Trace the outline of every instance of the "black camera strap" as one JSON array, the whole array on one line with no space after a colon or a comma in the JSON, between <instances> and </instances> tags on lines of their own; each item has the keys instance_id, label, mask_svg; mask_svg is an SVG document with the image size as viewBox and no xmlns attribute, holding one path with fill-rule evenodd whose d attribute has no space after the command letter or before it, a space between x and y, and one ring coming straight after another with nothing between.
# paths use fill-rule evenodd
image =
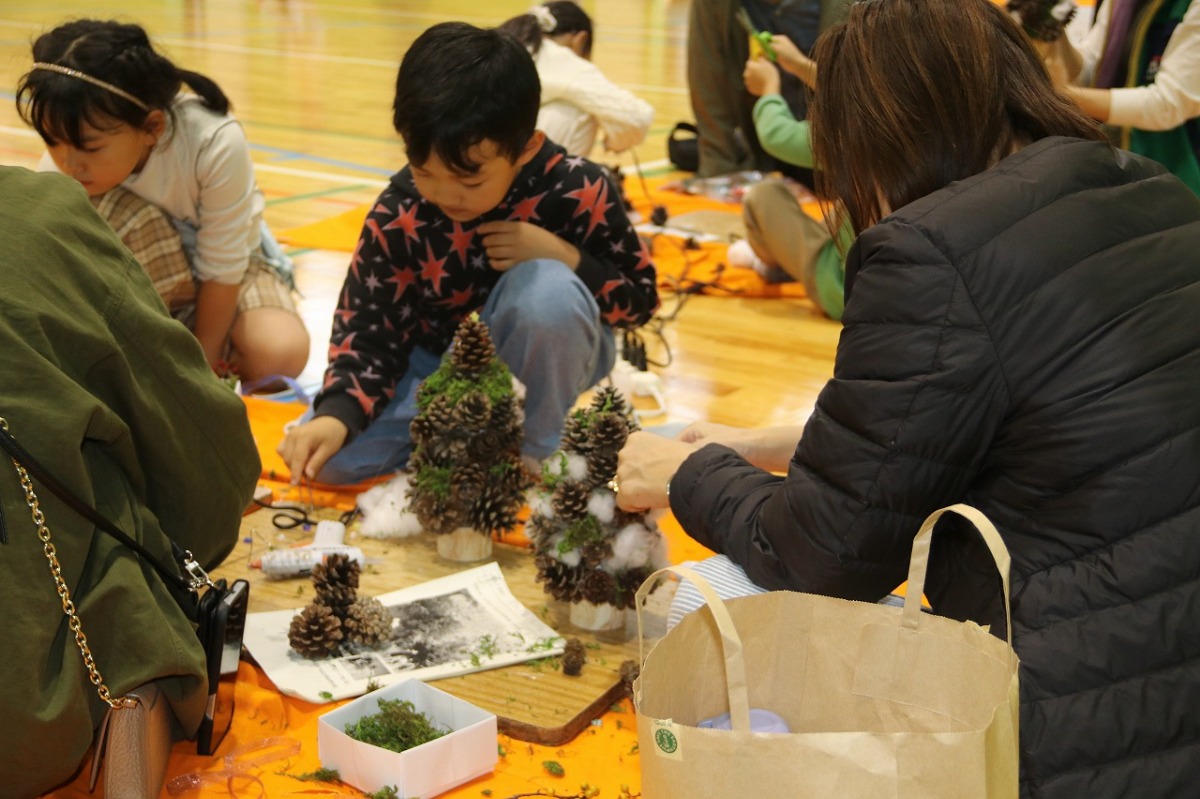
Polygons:
<instances>
[{"instance_id":1,"label":"black camera strap","mask_svg":"<svg viewBox=\"0 0 1200 799\"><path fill-rule=\"evenodd\" d=\"M186 576L167 568L141 544L133 539L63 484L26 450L20 445L7 429L7 425L0 418L0 446L35 479L80 515L100 529L134 551L153 567L165 581L184 591L195 593L204 585L213 586L212 581L188 551L182 550L171 540L172 550ZM0 543L8 543L2 511L0 511Z\"/></svg>"}]
</instances>

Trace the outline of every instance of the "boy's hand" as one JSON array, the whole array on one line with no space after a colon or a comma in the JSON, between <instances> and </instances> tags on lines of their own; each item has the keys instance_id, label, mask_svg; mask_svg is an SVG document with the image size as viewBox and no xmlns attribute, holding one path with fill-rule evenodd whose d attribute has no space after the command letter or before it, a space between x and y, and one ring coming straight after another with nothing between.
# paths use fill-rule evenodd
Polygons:
<instances>
[{"instance_id":1,"label":"boy's hand","mask_svg":"<svg viewBox=\"0 0 1200 799\"><path fill-rule=\"evenodd\" d=\"M511 221L495 221L482 224L478 228L492 268L498 271L505 271L518 263L538 258L548 258L564 262L573 270L579 265L580 257L578 249L549 231L530 223Z\"/></svg>"},{"instance_id":2,"label":"boy's hand","mask_svg":"<svg viewBox=\"0 0 1200 799\"><path fill-rule=\"evenodd\" d=\"M311 481L315 479L325 464L343 445L349 432L345 424L334 416L319 416L290 430L276 450L288 465L293 486L299 484L302 477Z\"/></svg>"},{"instance_id":3,"label":"boy's hand","mask_svg":"<svg viewBox=\"0 0 1200 799\"><path fill-rule=\"evenodd\" d=\"M772 63L763 58L752 58L745 63L743 78L747 91L756 96L761 96L779 93L781 84L779 73Z\"/></svg>"}]
</instances>

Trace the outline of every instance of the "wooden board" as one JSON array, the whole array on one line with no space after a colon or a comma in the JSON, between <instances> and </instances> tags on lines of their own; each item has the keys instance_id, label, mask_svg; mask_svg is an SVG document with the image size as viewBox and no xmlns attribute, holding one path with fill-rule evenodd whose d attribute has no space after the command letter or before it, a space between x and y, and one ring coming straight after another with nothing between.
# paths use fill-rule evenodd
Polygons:
<instances>
[{"instance_id":1,"label":"wooden board","mask_svg":"<svg viewBox=\"0 0 1200 799\"><path fill-rule=\"evenodd\" d=\"M625 694L619 671L624 660L637 659L636 621L629 612L625 630L613 633L592 633L571 627L564 604L553 601L537 582L532 553L527 549L496 543L492 559L497 562L513 595L563 637L577 637L585 644L587 660L579 677L568 677L561 673L557 657L435 681L438 688L496 714L500 731L523 741L554 746L571 740ZM313 589L309 577L280 580L269 579L249 564L269 548L287 547L311 541L311 533L300 528L282 532L272 525L272 512L264 508L243 518L241 542L214 575L231 579L243 578L251 581L250 612L301 608L313 599ZM454 563L439 558L432 534L394 541L355 537L352 524L347 543L361 547L369 560L360 579L360 595L376 596L479 565ZM333 511L317 511L317 517L335 518Z\"/></svg>"}]
</instances>

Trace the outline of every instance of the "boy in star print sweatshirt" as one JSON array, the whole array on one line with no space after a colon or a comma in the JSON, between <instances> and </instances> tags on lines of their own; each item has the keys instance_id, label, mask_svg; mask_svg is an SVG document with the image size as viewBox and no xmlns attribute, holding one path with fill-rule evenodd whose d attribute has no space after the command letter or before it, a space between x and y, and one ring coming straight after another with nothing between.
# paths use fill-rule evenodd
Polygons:
<instances>
[{"instance_id":1,"label":"boy in star print sweatshirt","mask_svg":"<svg viewBox=\"0 0 1200 799\"><path fill-rule=\"evenodd\" d=\"M338 301L323 387L302 422L289 431L279 448L295 483L302 477L334 483L353 482L404 467L411 451L409 426L416 413L416 386L436 369L460 322L475 311L488 326L499 356L526 387L524 456L540 460L557 449L565 417L580 393L607 375L616 359L612 328L644 325L658 307L655 269L602 168L567 153L535 129L540 89L534 61L518 41L499 31L453 22L433 26L418 37L401 62L396 83L393 124L404 141L410 163L392 178L368 215Z\"/></svg>"}]
</instances>

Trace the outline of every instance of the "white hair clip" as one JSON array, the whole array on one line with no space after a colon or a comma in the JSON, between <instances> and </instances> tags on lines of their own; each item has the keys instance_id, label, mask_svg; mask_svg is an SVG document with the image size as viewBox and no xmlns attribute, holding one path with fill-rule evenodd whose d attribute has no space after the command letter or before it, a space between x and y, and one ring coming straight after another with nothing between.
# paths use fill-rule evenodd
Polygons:
<instances>
[{"instance_id":1,"label":"white hair clip","mask_svg":"<svg viewBox=\"0 0 1200 799\"><path fill-rule=\"evenodd\" d=\"M544 33L552 33L557 26L558 22L550 9L543 5L538 5L531 8L527 13L535 17L538 22L540 30Z\"/></svg>"}]
</instances>

